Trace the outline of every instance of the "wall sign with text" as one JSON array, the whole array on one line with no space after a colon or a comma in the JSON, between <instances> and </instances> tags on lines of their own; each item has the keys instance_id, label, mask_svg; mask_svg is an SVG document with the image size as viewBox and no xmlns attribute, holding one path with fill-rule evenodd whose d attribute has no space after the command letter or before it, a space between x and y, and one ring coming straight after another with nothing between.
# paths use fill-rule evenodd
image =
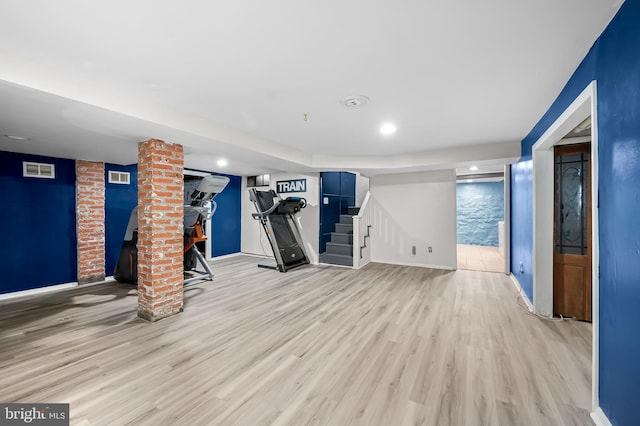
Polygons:
<instances>
[{"instance_id":1,"label":"wall sign with text","mask_svg":"<svg viewBox=\"0 0 640 426\"><path fill-rule=\"evenodd\" d=\"M276 184L276 193L289 193L306 192L306 179L293 179L295 180L277 181Z\"/></svg>"}]
</instances>

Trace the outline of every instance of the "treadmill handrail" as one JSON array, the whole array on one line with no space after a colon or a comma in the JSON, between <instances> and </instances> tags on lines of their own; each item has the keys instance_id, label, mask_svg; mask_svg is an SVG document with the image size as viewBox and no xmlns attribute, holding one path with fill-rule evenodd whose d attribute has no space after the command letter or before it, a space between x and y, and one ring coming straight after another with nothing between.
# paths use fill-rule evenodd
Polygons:
<instances>
[{"instance_id":1,"label":"treadmill handrail","mask_svg":"<svg viewBox=\"0 0 640 426\"><path fill-rule=\"evenodd\" d=\"M254 219L263 218L269 215L275 211L278 207L280 203L278 202L277 202L273 204L273 206L266 210L261 212L256 213L252 213L252 216Z\"/></svg>"}]
</instances>

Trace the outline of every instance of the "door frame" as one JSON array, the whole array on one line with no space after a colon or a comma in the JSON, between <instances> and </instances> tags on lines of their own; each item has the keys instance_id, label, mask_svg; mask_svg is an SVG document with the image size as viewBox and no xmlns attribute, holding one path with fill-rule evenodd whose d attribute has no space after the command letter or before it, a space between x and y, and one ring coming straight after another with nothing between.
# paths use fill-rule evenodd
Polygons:
<instances>
[{"instance_id":1,"label":"door frame","mask_svg":"<svg viewBox=\"0 0 640 426\"><path fill-rule=\"evenodd\" d=\"M553 266L554 182L554 146L560 144L565 135L586 119L591 116L591 172L592 258L592 405L594 412L599 406L598 384L599 380L599 249L598 184L598 148L597 85L594 79L536 142L532 147L533 182L533 306L536 313L545 316L553 316Z\"/></svg>"},{"instance_id":2,"label":"door frame","mask_svg":"<svg viewBox=\"0 0 640 426\"><path fill-rule=\"evenodd\" d=\"M504 253L504 270L506 275L510 275L511 267L511 209L510 210L511 202L511 164L504 164L504 198L504 242L505 246Z\"/></svg>"},{"instance_id":3,"label":"door frame","mask_svg":"<svg viewBox=\"0 0 640 426\"><path fill-rule=\"evenodd\" d=\"M204 234L208 237L205 243L205 253L203 253L205 260L209 261L213 260L212 251L212 236L211 238L212 231L211 224L211 220L207 220L205 224ZM183 176L187 175L190 176L202 177L209 176L215 173L202 172L188 169L183 169Z\"/></svg>"}]
</instances>

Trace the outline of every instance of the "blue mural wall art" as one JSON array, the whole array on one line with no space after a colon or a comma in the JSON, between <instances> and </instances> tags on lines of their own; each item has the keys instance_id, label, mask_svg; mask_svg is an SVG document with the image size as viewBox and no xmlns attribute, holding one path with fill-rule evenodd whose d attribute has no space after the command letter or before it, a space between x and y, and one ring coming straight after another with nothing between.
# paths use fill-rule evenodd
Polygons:
<instances>
[{"instance_id":1,"label":"blue mural wall art","mask_svg":"<svg viewBox=\"0 0 640 426\"><path fill-rule=\"evenodd\" d=\"M497 247L499 243L498 222L504 220L504 181L497 182L486 182L460 183L456 184L457 198L457 243L470 245L491 246Z\"/></svg>"}]
</instances>

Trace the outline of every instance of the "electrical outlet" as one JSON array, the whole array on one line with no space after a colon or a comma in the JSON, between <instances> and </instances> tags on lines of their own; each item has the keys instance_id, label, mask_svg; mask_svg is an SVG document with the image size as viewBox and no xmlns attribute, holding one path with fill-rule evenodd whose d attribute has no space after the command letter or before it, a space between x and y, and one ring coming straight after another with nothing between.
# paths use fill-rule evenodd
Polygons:
<instances>
[{"instance_id":1,"label":"electrical outlet","mask_svg":"<svg viewBox=\"0 0 640 426\"><path fill-rule=\"evenodd\" d=\"M416 246L414 246L416 245L412 246L412 255L416 255Z\"/></svg>"},{"instance_id":2,"label":"electrical outlet","mask_svg":"<svg viewBox=\"0 0 640 426\"><path fill-rule=\"evenodd\" d=\"M433 250L431 246L428 247L428 252L431 253L432 253Z\"/></svg>"},{"instance_id":3,"label":"electrical outlet","mask_svg":"<svg viewBox=\"0 0 640 426\"><path fill-rule=\"evenodd\" d=\"M520 274L524 274L524 267L523 262L520 262L519 268Z\"/></svg>"}]
</instances>

